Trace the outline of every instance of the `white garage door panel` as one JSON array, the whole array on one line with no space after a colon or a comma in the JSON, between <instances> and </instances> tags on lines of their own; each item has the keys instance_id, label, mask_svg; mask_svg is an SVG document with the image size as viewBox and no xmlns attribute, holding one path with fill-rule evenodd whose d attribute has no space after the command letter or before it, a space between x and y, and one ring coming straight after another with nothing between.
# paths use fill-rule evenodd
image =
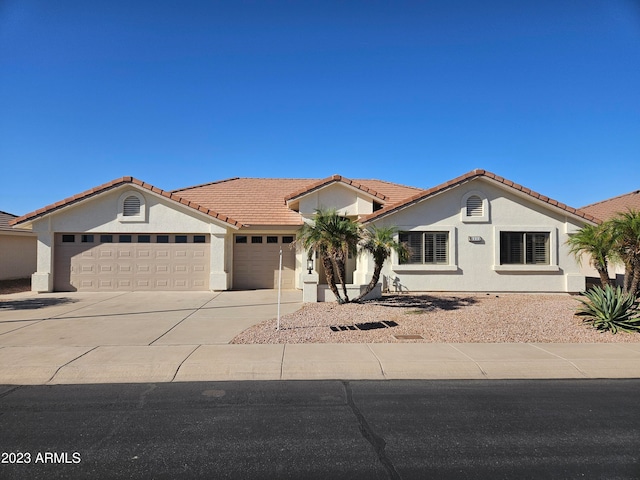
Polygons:
<instances>
[{"instance_id":1,"label":"white garage door panel","mask_svg":"<svg viewBox=\"0 0 640 480\"><path fill-rule=\"evenodd\" d=\"M118 236L113 234L113 243L100 242L101 235L97 234L92 236L95 241L84 242L81 234L58 234L56 238L55 253L55 272L54 289L60 291L68 291L83 290L88 291L177 290L208 290L209 264L209 243L193 243L194 235L187 235L187 243L172 243L176 237L168 234L170 243L117 243ZM151 242L157 242L155 233L151 238ZM132 234L133 239L138 237Z\"/></svg>"}]
</instances>

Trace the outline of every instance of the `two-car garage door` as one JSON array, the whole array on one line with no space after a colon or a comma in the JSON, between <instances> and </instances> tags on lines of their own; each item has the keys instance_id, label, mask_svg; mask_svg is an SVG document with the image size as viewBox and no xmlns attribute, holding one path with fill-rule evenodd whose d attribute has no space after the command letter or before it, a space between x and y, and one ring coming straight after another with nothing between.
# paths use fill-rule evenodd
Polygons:
<instances>
[{"instance_id":1,"label":"two-car garage door","mask_svg":"<svg viewBox=\"0 0 640 480\"><path fill-rule=\"evenodd\" d=\"M180 234L70 234L56 234L54 253L54 290L59 291L103 291L168 290L209 290L209 281L210 247L207 235Z\"/></svg>"}]
</instances>

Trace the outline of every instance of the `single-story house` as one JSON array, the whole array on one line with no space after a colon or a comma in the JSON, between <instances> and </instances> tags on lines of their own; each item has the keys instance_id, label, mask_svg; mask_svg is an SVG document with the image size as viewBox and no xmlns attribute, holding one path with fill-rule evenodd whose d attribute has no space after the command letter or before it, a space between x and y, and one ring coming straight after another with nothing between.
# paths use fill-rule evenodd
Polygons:
<instances>
[{"instance_id":1,"label":"single-story house","mask_svg":"<svg viewBox=\"0 0 640 480\"><path fill-rule=\"evenodd\" d=\"M588 205L581 208L580 210L596 218L600 221L607 221L621 213L625 213L631 210L640 211L640 189L632 192ZM609 277L615 280L617 284L622 285L625 271L624 265L620 263L613 263L609 265ZM595 283L599 285L599 275L595 269L589 265L589 258L585 258L582 263L582 271L587 277L598 278Z\"/></svg>"},{"instance_id":2,"label":"single-story house","mask_svg":"<svg viewBox=\"0 0 640 480\"><path fill-rule=\"evenodd\" d=\"M485 170L475 170L428 190L377 180L351 180L336 174L325 179L233 178L167 192L133 177L120 178L15 219L12 224L32 230L38 237L37 269L32 278L33 291L170 290L216 290L274 288L277 283L279 259L282 250L282 288L319 288L325 279L316 260L311 276L307 270L307 253L289 247L302 223L311 220L317 208L332 208L367 225L397 226L399 239L411 246L412 256L405 264L392 257L383 270L383 288L411 291L454 291L577 292L584 289L585 277L565 244L567 237L586 223L596 223L595 218ZM359 286L369 282L373 268L372 259L363 254L348 261L347 281Z\"/></svg>"},{"instance_id":3,"label":"single-story house","mask_svg":"<svg viewBox=\"0 0 640 480\"><path fill-rule=\"evenodd\" d=\"M30 230L19 228L12 228L9 223L18 217L17 216L6 212L0 211L0 280L8 280L28 278L36 271L36 251L37 239L35 234Z\"/></svg>"}]
</instances>

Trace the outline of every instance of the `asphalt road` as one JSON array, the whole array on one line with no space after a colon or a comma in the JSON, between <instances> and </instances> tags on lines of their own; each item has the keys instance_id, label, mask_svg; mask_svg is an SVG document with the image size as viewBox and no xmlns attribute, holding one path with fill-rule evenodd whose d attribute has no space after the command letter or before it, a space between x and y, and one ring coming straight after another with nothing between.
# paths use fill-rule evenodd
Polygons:
<instances>
[{"instance_id":1,"label":"asphalt road","mask_svg":"<svg viewBox=\"0 0 640 480\"><path fill-rule=\"evenodd\" d=\"M309 479L385 479L390 478L419 479L478 478L483 479L568 478L640 479L640 380L486 381L366 381L236 382L0 387L0 479L110 478Z\"/></svg>"}]
</instances>

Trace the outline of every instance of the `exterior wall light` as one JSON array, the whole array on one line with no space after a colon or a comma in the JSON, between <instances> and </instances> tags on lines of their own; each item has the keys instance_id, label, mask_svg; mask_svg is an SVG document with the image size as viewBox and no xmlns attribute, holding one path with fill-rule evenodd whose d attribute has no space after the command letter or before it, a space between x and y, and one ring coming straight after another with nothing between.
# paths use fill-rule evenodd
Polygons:
<instances>
[{"instance_id":1,"label":"exterior wall light","mask_svg":"<svg viewBox=\"0 0 640 480\"><path fill-rule=\"evenodd\" d=\"M308 258L307 261L307 266L308 274L311 274L314 267L313 264L313 260L312 258Z\"/></svg>"}]
</instances>

